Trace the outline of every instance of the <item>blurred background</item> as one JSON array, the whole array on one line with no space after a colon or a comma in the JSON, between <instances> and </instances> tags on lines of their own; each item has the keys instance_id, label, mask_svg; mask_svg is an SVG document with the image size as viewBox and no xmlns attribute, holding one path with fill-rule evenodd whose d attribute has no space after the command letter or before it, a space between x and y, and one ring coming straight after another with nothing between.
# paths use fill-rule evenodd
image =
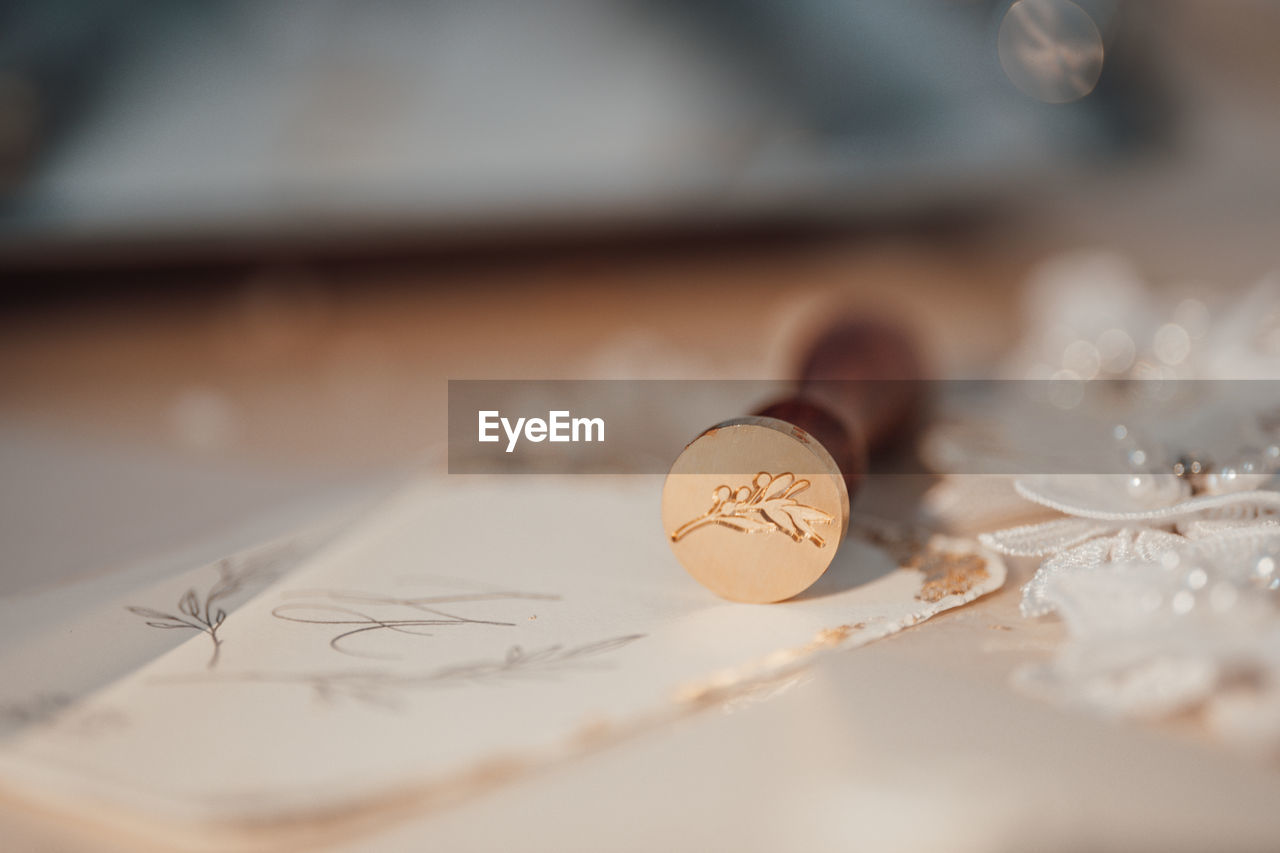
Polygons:
<instances>
[{"instance_id":1,"label":"blurred background","mask_svg":"<svg viewBox=\"0 0 1280 853\"><path fill-rule=\"evenodd\" d=\"M269 247L338 250L473 246L649 232L672 233L742 226L805 228L971 214L1062 182L1064 176L1169 149L1179 88L1163 67L1173 10L1132 10L1112 2L859 2L811 0L786 5L742 0L686 4L647 0L534 0L530 2L178 2L6 2L0 56L0 153L7 193L2 254L33 263L171 258L214 253L243 255Z\"/></svg>"},{"instance_id":2,"label":"blurred background","mask_svg":"<svg viewBox=\"0 0 1280 853\"><path fill-rule=\"evenodd\" d=\"M1280 210L1280 10L1268 2L948 1L573 0L150 2L143 0L6 0L0 15L0 594L24 591L152 558L195 541L227 542L320 501L418 470L442 471L447 378L771 378L786 375L801 331L823 312L866 307L911 327L939 376L985 375L1027 334L1026 284L1044 260L1081 249L1105 253L1092 281L1152 287L1213 311L1272 269Z\"/></svg>"},{"instance_id":3,"label":"blurred background","mask_svg":"<svg viewBox=\"0 0 1280 853\"><path fill-rule=\"evenodd\" d=\"M54 683L63 659L38 650L103 642L71 627L111 588L167 579L316 520L362 507L411 476L446 477L448 379L782 379L815 325L838 313L872 314L909 330L935 377L1280 376L1280 3L1182 0L788 0L0 0L0 604L0 665ZM1222 822L1272 819L1252 805L1275 781L1270 769L1251 775L1199 742L1180 753L1151 733L1097 726L1011 699L1009 671L1058 647L1063 624L1020 618L1017 571L1001 592L944 620L844 658L830 685L762 718L708 716L680 742L642 741L618 759L640 795L567 772L534 791L553 807L457 814L453 838L509 831L516 813L553 815L564 833L592 820L609 837L658 789L700 830L687 790L752 786L762 812L777 808L776 786L823 792L862 843L863 814L925 815L919 827L963 828L980 793L999 811L1037 802L1018 837L1062 838L1060 849L1130 849L1168 838L1194 850L1201 835L1180 833L1219 804L1171 797L1152 779L1223 797ZM53 822L0 801L0 833L16 849L49 849ZM847 801L848 782L877 750L911 768ZM145 636L112 640L113 665L91 675L104 682L145 661ZM672 457L692 437L669 412L639 411ZM742 743L792 776L756 786L752 753ZM776 731L801 732L814 744L797 758ZM38 718L0 702L0 729ZM63 600L56 625L23 603ZM857 744L848 765L831 761L838 740ZM748 718L766 722L734 740L724 733ZM21 678L5 676L1 697L25 695ZM946 758L960 744L983 763Z\"/></svg>"}]
</instances>

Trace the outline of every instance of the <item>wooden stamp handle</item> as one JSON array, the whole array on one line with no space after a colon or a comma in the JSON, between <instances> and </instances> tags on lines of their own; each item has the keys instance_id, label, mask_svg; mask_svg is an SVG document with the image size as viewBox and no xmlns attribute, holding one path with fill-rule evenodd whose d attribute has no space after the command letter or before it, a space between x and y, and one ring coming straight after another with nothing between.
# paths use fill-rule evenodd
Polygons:
<instances>
[{"instance_id":1,"label":"wooden stamp handle","mask_svg":"<svg viewBox=\"0 0 1280 853\"><path fill-rule=\"evenodd\" d=\"M839 467L852 499L868 467L868 455L888 448L900 442L916 418L921 402L920 388L923 371L919 357L905 333L877 321L853 319L838 323L816 339L799 364L797 390L793 395L767 405L752 414L782 419L810 433L827 449Z\"/></svg>"}]
</instances>

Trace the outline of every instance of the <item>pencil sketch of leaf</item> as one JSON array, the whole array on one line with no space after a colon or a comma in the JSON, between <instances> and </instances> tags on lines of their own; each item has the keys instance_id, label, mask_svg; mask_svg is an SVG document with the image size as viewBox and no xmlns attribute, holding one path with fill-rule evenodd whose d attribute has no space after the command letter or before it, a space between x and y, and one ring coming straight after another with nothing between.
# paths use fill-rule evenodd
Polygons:
<instances>
[{"instance_id":1,"label":"pencil sketch of leaf","mask_svg":"<svg viewBox=\"0 0 1280 853\"><path fill-rule=\"evenodd\" d=\"M566 651L563 656L567 659L589 657L608 653L631 643L643 635L628 635L619 637L611 638L586 644Z\"/></svg>"},{"instance_id":2,"label":"pencil sketch of leaf","mask_svg":"<svg viewBox=\"0 0 1280 853\"><path fill-rule=\"evenodd\" d=\"M152 627L161 628L199 628L190 622L179 617L148 608L128 606L127 610L147 620L146 624Z\"/></svg>"},{"instance_id":3,"label":"pencil sketch of leaf","mask_svg":"<svg viewBox=\"0 0 1280 853\"><path fill-rule=\"evenodd\" d=\"M216 667L219 660L222 642L220 630L227 618L227 613L224 607L213 608L214 604L234 594L252 582L270 579L270 569L275 567L270 559L244 561L228 558L213 565L219 577L210 587L203 600L195 588L188 589L178 600L175 613L139 606L126 606L126 610L142 618L149 627L161 629L189 629L209 635L212 652L207 664L210 669Z\"/></svg>"},{"instance_id":4,"label":"pencil sketch of leaf","mask_svg":"<svg viewBox=\"0 0 1280 853\"><path fill-rule=\"evenodd\" d=\"M165 613L151 608L136 606L126 606L126 610L144 618L151 619L165 620L175 618Z\"/></svg>"},{"instance_id":5,"label":"pencil sketch of leaf","mask_svg":"<svg viewBox=\"0 0 1280 853\"><path fill-rule=\"evenodd\" d=\"M0 732L48 720L71 705L74 700L70 694L58 692L54 693L38 693L22 701L0 703Z\"/></svg>"},{"instance_id":6,"label":"pencil sketch of leaf","mask_svg":"<svg viewBox=\"0 0 1280 853\"><path fill-rule=\"evenodd\" d=\"M777 531L787 535L797 542L808 541L820 548L825 545L825 539L814 530L815 525L831 524L833 516L817 508L800 503L795 497L809 488L809 481L797 478L789 471L775 476L761 471L755 477L751 486L742 486L735 490L727 485L718 486L712 493L712 507L704 514L684 524L671 534L672 541L678 541L695 530L711 525L727 527L741 532L756 533Z\"/></svg>"},{"instance_id":7,"label":"pencil sketch of leaf","mask_svg":"<svg viewBox=\"0 0 1280 853\"><path fill-rule=\"evenodd\" d=\"M408 691L477 685L500 686L527 680L552 680L570 672L596 671L609 666L602 658L646 636L642 634L631 634L571 647L553 645L526 652L521 646L512 646L499 658L447 666L426 672L409 674L377 671L348 671L303 673L267 672L220 673L201 676L180 676L161 679L161 683L171 684L198 681L235 682L304 686L310 688L317 701L330 702L340 698L386 708L396 708Z\"/></svg>"}]
</instances>

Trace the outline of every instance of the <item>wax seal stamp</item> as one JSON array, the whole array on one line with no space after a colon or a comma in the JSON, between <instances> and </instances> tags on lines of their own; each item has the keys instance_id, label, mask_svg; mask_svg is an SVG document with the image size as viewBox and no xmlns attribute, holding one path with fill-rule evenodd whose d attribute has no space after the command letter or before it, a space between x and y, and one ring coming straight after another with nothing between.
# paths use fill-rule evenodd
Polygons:
<instances>
[{"instance_id":1,"label":"wax seal stamp","mask_svg":"<svg viewBox=\"0 0 1280 853\"><path fill-rule=\"evenodd\" d=\"M800 367L801 381L795 394L764 407L751 416L725 421L701 433L675 460L665 482L662 501L662 521L675 556L698 582L722 597L733 601L763 603L781 601L803 592L826 572L849 526L850 502L866 469L868 449L892 444L907 427L914 407L919 365L904 338L892 328L869 322L842 323L817 340Z\"/></svg>"},{"instance_id":2,"label":"wax seal stamp","mask_svg":"<svg viewBox=\"0 0 1280 853\"><path fill-rule=\"evenodd\" d=\"M677 558L698 581L725 599L764 603L787 599L805 590L826 571L846 530L849 516L849 494L839 467L823 446L805 431L777 418L747 417L716 425L695 439L677 458L666 480L663 495L663 523ZM759 469L765 459L772 470Z\"/></svg>"}]
</instances>

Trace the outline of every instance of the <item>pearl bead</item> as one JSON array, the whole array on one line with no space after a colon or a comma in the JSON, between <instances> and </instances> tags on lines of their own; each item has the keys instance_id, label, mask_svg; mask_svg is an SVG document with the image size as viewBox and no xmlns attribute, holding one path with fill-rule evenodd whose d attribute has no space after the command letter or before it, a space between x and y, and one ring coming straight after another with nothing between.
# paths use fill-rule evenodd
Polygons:
<instances>
[{"instance_id":1,"label":"pearl bead","mask_svg":"<svg viewBox=\"0 0 1280 853\"><path fill-rule=\"evenodd\" d=\"M1264 580L1271 578L1276 573L1276 561L1274 557L1270 555L1265 555L1257 559L1254 570L1257 577Z\"/></svg>"},{"instance_id":2,"label":"pearl bead","mask_svg":"<svg viewBox=\"0 0 1280 853\"><path fill-rule=\"evenodd\" d=\"M1204 491L1214 494L1225 494L1256 489L1262 486L1270 479L1270 475L1262 470L1262 465L1257 460L1258 450L1244 449L1236 460L1204 475L1201 482Z\"/></svg>"}]
</instances>

